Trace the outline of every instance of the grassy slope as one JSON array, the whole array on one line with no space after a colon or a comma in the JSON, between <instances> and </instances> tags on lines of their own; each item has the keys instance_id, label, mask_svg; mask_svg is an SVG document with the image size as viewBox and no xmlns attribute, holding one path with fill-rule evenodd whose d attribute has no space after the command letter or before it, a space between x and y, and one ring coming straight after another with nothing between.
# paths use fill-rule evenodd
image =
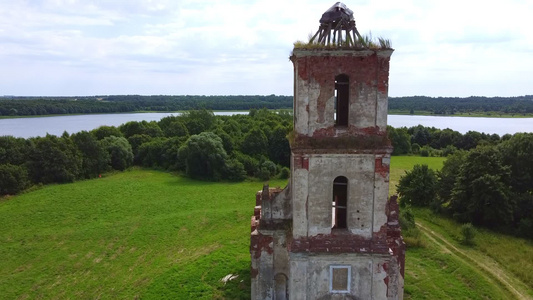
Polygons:
<instances>
[{"instance_id":1,"label":"grassy slope","mask_svg":"<svg viewBox=\"0 0 533 300\"><path fill-rule=\"evenodd\" d=\"M487 276L485 271L473 264L436 245L433 241L424 236L425 247L408 249L406 261L405 299L515 299L506 287L493 276ZM480 230L476 239L477 245L473 247L465 247L459 243L460 235L460 225L453 221L433 214L428 209L414 209L417 222L429 227L442 235L451 243L472 257L486 263L490 268L491 259L495 261L508 273L517 279L514 283L533 299L533 276L531 272L533 268L533 242L525 240L491 232L486 230ZM416 164L426 164L430 167L437 170L441 168L444 158L429 158L405 156L392 157L390 181L391 194L394 193L394 188L402 175Z\"/></svg>"},{"instance_id":2,"label":"grassy slope","mask_svg":"<svg viewBox=\"0 0 533 300\"><path fill-rule=\"evenodd\" d=\"M194 181L157 171L134 170L99 179L64 185L49 186L0 203L0 219L4 225L0 230L0 271L0 295L4 298L130 298L141 297L147 299L245 299L249 297L249 220L253 210L255 192L261 188L261 182L229 183L211 183ZM405 295L409 299L507 299L504 289L483 277L474 268L463 264L452 256L428 243L426 248L409 249L407 255ZM486 233L493 241L488 244L509 244L504 250L508 261L518 260L524 270L533 270L533 261L527 261L533 251L531 245L517 246L521 241ZM416 163L427 162L436 169L443 163L440 158L392 157L391 182L397 181L400 175ZM219 280L229 273L240 276L224 285ZM480 256L487 243L478 241ZM285 185L279 181L270 185Z\"/></svg>"}]
</instances>

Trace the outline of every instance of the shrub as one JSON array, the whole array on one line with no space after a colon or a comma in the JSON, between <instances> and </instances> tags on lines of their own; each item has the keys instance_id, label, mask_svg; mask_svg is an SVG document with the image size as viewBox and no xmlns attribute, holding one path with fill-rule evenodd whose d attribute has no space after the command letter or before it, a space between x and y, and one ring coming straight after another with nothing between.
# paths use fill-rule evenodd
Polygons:
<instances>
[{"instance_id":1,"label":"shrub","mask_svg":"<svg viewBox=\"0 0 533 300\"><path fill-rule=\"evenodd\" d=\"M10 164L4 164L0 166L0 195L11 195L16 194L25 189L29 186L29 182L28 177L27 170L23 167Z\"/></svg>"},{"instance_id":2,"label":"shrub","mask_svg":"<svg viewBox=\"0 0 533 300\"><path fill-rule=\"evenodd\" d=\"M415 154L419 154L421 148L419 144L415 143L414 142L411 146L412 153Z\"/></svg>"},{"instance_id":3,"label":"shrub","mask_svg":"<svg viewBox=\"0 0 533 300\"><path fill-rule=\"evenodd\" d=\"M276 175L277 171L277 166L271 161L269 160L265 160L261 162L260 161L259 168L257 175L261 180L267 180L271 178Z\"/></svg>"},{"instance_id":4,"label":"shrub","mask_svg":"<svg viewBox=\"0 0 533 300\"><path fill-rule=\"evenodd\" d=\"M399 218L399 222L402 230L408 230L414 228L415 228L415 217L411 209L408 205L400 210Z\"/></svg>"},{"instance_id":5,"label":"shrub","mask_svg":"<svg viewBox=\"0 0 533 300\"><path fill-rule=\"evenodd\" d=\"M288 179L290 176L290 169L286 167L283 167L281 170L279 177L281 179Z\"/></svg>"},{"instance_id":6,"label":"shrub","mask_svg":"<svg viewBox=\"0 0 533 300\"><path fill-rule=\"evenodd\" d=\"M110 159L110 164L113 169L122 171L131 166L133 162L133 153L132 148L127 139L123 137L112 136L108 136L101 140L100 142L103 148L109 153Z\"/></svg>"},{"instance_id":7,"label":"shrub","mask_svg":"<svg viewBox=\"0 0 533 300\"><path fill-rule=\"evenodd\" d=\"M186 174L193 178L208 180L220 180L226 166L227 155L225 150L224 150L221 138L211 132L203 132L197 135L192 135L183 146L179 148L178 155L185 163L186 167Z\"/></svg>"},{"instance_id":8,"label":"shrub","mask_svg":"<svg viewBox=\"0 0 533 300\"><path fill-rule=\"evenodd\" d=\"M246 172L244 168L244 165L236 159L228 159L226 162L225 172L226 176L227 179L231 181L240 181L244 180L246 176Z\"/></svg>"},{"instance_id":9,"label":"shrub","mask_svg":"<svg viewBox=\"0 0 533 300\"><path fill-rule=\"evenodd\" d=\"M462 241L461 242L466 245L473 245L475 244L474 240L476 233L476 231L474 227L471 223L467 223L462 225L460 230L461 230Z\"/></svg>"},{"instance_id":10,"label":"shrub","mask_svg":"<svg viewBox=\"0 0 533 300\"><path fill-rule=\"evenodd\" d=\"M400 199L400 204L403 206L407 205L424 206L429 206L432 200L436 197L437 179L436 173L426 165L415 165L411 171L406 171L405 175L401 177L397 189Z\"/></svg>"}]
</instances>

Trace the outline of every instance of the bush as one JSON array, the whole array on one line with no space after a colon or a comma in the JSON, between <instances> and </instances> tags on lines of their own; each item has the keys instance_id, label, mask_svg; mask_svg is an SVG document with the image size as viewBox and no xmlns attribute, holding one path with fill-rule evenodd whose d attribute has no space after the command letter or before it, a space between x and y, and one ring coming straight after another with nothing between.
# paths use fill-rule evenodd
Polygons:
<instances>
[{"instance_id":1,"label":"bush","mask_svg":"<svg viewBox=\"0 0 533 300\"><path fill-rule=\"evenodd\" d=\"M414 228L415 228L415 217L410 207L406 206L400 210L399 218L399 222L402 230L408 230Z\"/></svg>"},{"instance_id":2,"label":"bush","mask_svg":"<svg viewBox=\"0 0 533 300\"><path fill-rule=\"evenodd\" d=\"M279 173L279 178L282 179L288 179L290 176L290 169L286 167L283 167L281 170L280 175Z\"/></svg>"},{"instance_id":3,"label":"bush","mask_svg":"<svg viewBox=\"0 0 533 300\"><path fill-rule=\"evenodd\" d=\"M112 136L108 136L101 140L100 142L103 148L109 153L110 159L110 164L113 169L122 171L131 166L133 162L133 153L132 148L127 139L123 137Z\"/></svg>"},{"instance_id":4,"label":"bush","mask_svg":"<svg viewBox=\"0 0 533 300\"><path fill-rule=\"evenodd\" d=\"M236 151L235 155L236 159L243 164L245 170L248 176L254 176L259 170L259 162L258 160L247 155Z\"/></svg>"},{"instance_id":5,"label":"bush","mask_svg":"<svg viewBox=\"0 0 533 300\"><path fill-rule=\"evenodd\" d=\"M411 149L413 154L419 154L421 148L419 144L415 143L411 145Z\"/></svg>"},{"instance_id":6,"label":"bush","mask_svg":"<svg viewBox=\"0 0 533 300\"><path fill-rule=\"evenodd\" d=\"M474 227L471 223L467 223L462 225L460 230L461 230L462 241L461 242L466 245L473 245L475 244L474 240L476 233L476 231Z\"/></svg>"},{"instance_id":7,"label":"bush","mask_svg":"<svg viewBox=\"0 0 533 300\"><path fill-rule=\"evenodd\" d=\"M406 205L425 206L427 207L433 200L436 196L437 180L436 173L426 165L415 165L411 171L406 171L405 175L401 177L397 189L400 199L400 203L402 207Z\"/></svg>"},{"instance_id":8,"label":"bush","mask_svg":"<svg viewBox=\"0 0 533 300\"><path fill-rule=\"evenodd\" d=\"M10 164L4 164L0 166L0 195L14 195L27 188L29 185L27 170L23 167Z\"/></svg>"},{"instance_id":9,"label":"bush","mask_svg":"<svg viewBox=\"0 0 533 300\"><path fill-rule=\"evenodd\" d=\"M226 162L225 172L226 176L227 179L231 181L240 181L244 180L246 176L246 172L242 163L241 163L236 159L228 159Z\"/></svg>"},{"instance_id":10,"label":"bush","mask_svg":"<svg viewBox=\"0 0 533 300\"><path fill-rule=\"evenodd\" d=\"M220 180L225 170L227 157L226 151L224 150L221 138L211 132L203 132L197 135L192 135L180 149L179 147L178 156L185 162L187 175L195 179L212 180Z\"/></svg>"}]
</instances>

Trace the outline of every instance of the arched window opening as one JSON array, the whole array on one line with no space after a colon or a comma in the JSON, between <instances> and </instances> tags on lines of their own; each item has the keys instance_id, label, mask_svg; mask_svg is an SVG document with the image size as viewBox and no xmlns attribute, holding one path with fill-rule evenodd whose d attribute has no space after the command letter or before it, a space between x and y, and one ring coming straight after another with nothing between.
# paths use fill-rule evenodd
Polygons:
<instances>
[{"instance_id":1,"label":"arched window opening","mask_svg":"<svg viewBox=\"0 0 533 300\"><path fill-rule=\"evenodd\" d=\"M347 228L347 194L348 182L347 178L343 176L340 176L334 179L333 186L332 214L332 228Z\"/></svg>"},{"instance_id":2,"label":"arched window opening","mask_svg":"<svg viewBox=\"0 0 533 300\"><path fill-rule=\"evenodd\" d=\"M335 126L348 126L349 101L349 78L346 74L342 74L335 77Z\"/></svg>"}]
</instances>

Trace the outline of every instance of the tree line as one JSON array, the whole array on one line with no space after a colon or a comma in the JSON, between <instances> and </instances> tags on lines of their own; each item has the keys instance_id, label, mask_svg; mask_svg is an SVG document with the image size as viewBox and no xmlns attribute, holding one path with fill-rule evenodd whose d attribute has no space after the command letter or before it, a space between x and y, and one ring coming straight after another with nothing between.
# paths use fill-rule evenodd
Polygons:
<instances>
[{"instance_id":1,"label":"tree line","mask_svg":"<svg viewBox=\"0 0 533 300\"><path fill-rule=\"evenodd\" d=\"M488 134L475 131L469 131L465 134L449 129L440 129L433 127L426 127L419 125L408 128L406 127L394 128L388 125L387 134L394 148L392 155L400 155L413 154L423 156L440 156L445 157L459 150L469 150L481 145L494 145L509 139L513 135L507 134L500 137L498 134Z\"/></svg>"},{"instance_id":2,"label":"tree line","mask_svg":"<svg viewBox=\"0 0 533 300\"><path fill-rule=\"evenodd\" d=\"M143 111L172 111L202 109L217 110L244 110L265 108L270 109L290 109L293 105L293 96L278 96L274 95L262 96L204 96L190 95L178 96L156 95L151 96L131 95L112 95L110 96L73 97L0 97L0 116L27 116L36 115L69 114L113 113ZM452 115L457 113L488 112L511 114L524 114L533 113L533 94L519 97L476 97L458 98L440 97L436 98L423 96L401 97L389 97L389 110L409 111L413 114L417 112L430 112L438 115L445 114Z\"/></svg>"},{"instance_id":3,"label":"tree line","mask_svg":"<svg viewBox=\"0 0 533 300\"><path fill-rule=\"evenodd\" d=\"M511 233L520 235L524 237L533 238L533 155L533 133L518 133L495 144L483 143L467 151L463 150L457 151L449 156L440 171L435 172L426 165L417 165L400 179L398 191L402 203L420 206L429 207L435 212L448 215L463 223L468 223L489 228L507 230Z\"/></svg>"},{"instance_id":4,"label":"tree line","mask_svg":"<svg viewBox=\"0 0 533 300\"><path fill-rule=\"evenodd\" d=\"M189 95L183 96L167 96L161 95L155 96L125 95L123 96L66 97L8 97L0 98L0 116L27 116L36 115L69 114L113 113L143 111L173 111L203 109L214 110L245 110L265 108L270 109L285 109L292 108L292 97L271 95L267 96L193 96Z\"/></svg>"},{"instance_id":5,"label":"tree line","mask_svg":"<svg viewBox=\"0 0 533 300\"><path fill-rule=\"evenodd\" d=\"M468 97L464 98L454 97L432 97L422 96L400 97L389 97L389 110L394 110L409 111L414 115L417 111L430 112L437 115L452 115L458 113L487 112L492 112L506 114L526 114L533 113L533 95L526 95L515 97Z\"/></svg>"},{"instance_id":6,"label":"tree line","mask_svg":"<svg viewBox=\"0 0 533 300\"><path fill-rule=\"evenodd\" d=\"M35 185L71 182L82 179L94 178L106 172L114 170L124 170L134 165L165 170L182 172L193 178L204 180L228 180L239 181L251 176L266 180L275 176L289 178L290 148L286 136L292 129L292 114L283 111L275 112L264 109L258 110L252 109L248 115L216 116L210 111L204 109L189 111L179 116L169 116L157 122L137 121L128 122L118 127L110 126L102 126L91 131L84 131L72 134L65 132L60 137L51 135L26 139L9 136L0 136L0 195L15 194Z\"/></svg>"}]
</instances>

